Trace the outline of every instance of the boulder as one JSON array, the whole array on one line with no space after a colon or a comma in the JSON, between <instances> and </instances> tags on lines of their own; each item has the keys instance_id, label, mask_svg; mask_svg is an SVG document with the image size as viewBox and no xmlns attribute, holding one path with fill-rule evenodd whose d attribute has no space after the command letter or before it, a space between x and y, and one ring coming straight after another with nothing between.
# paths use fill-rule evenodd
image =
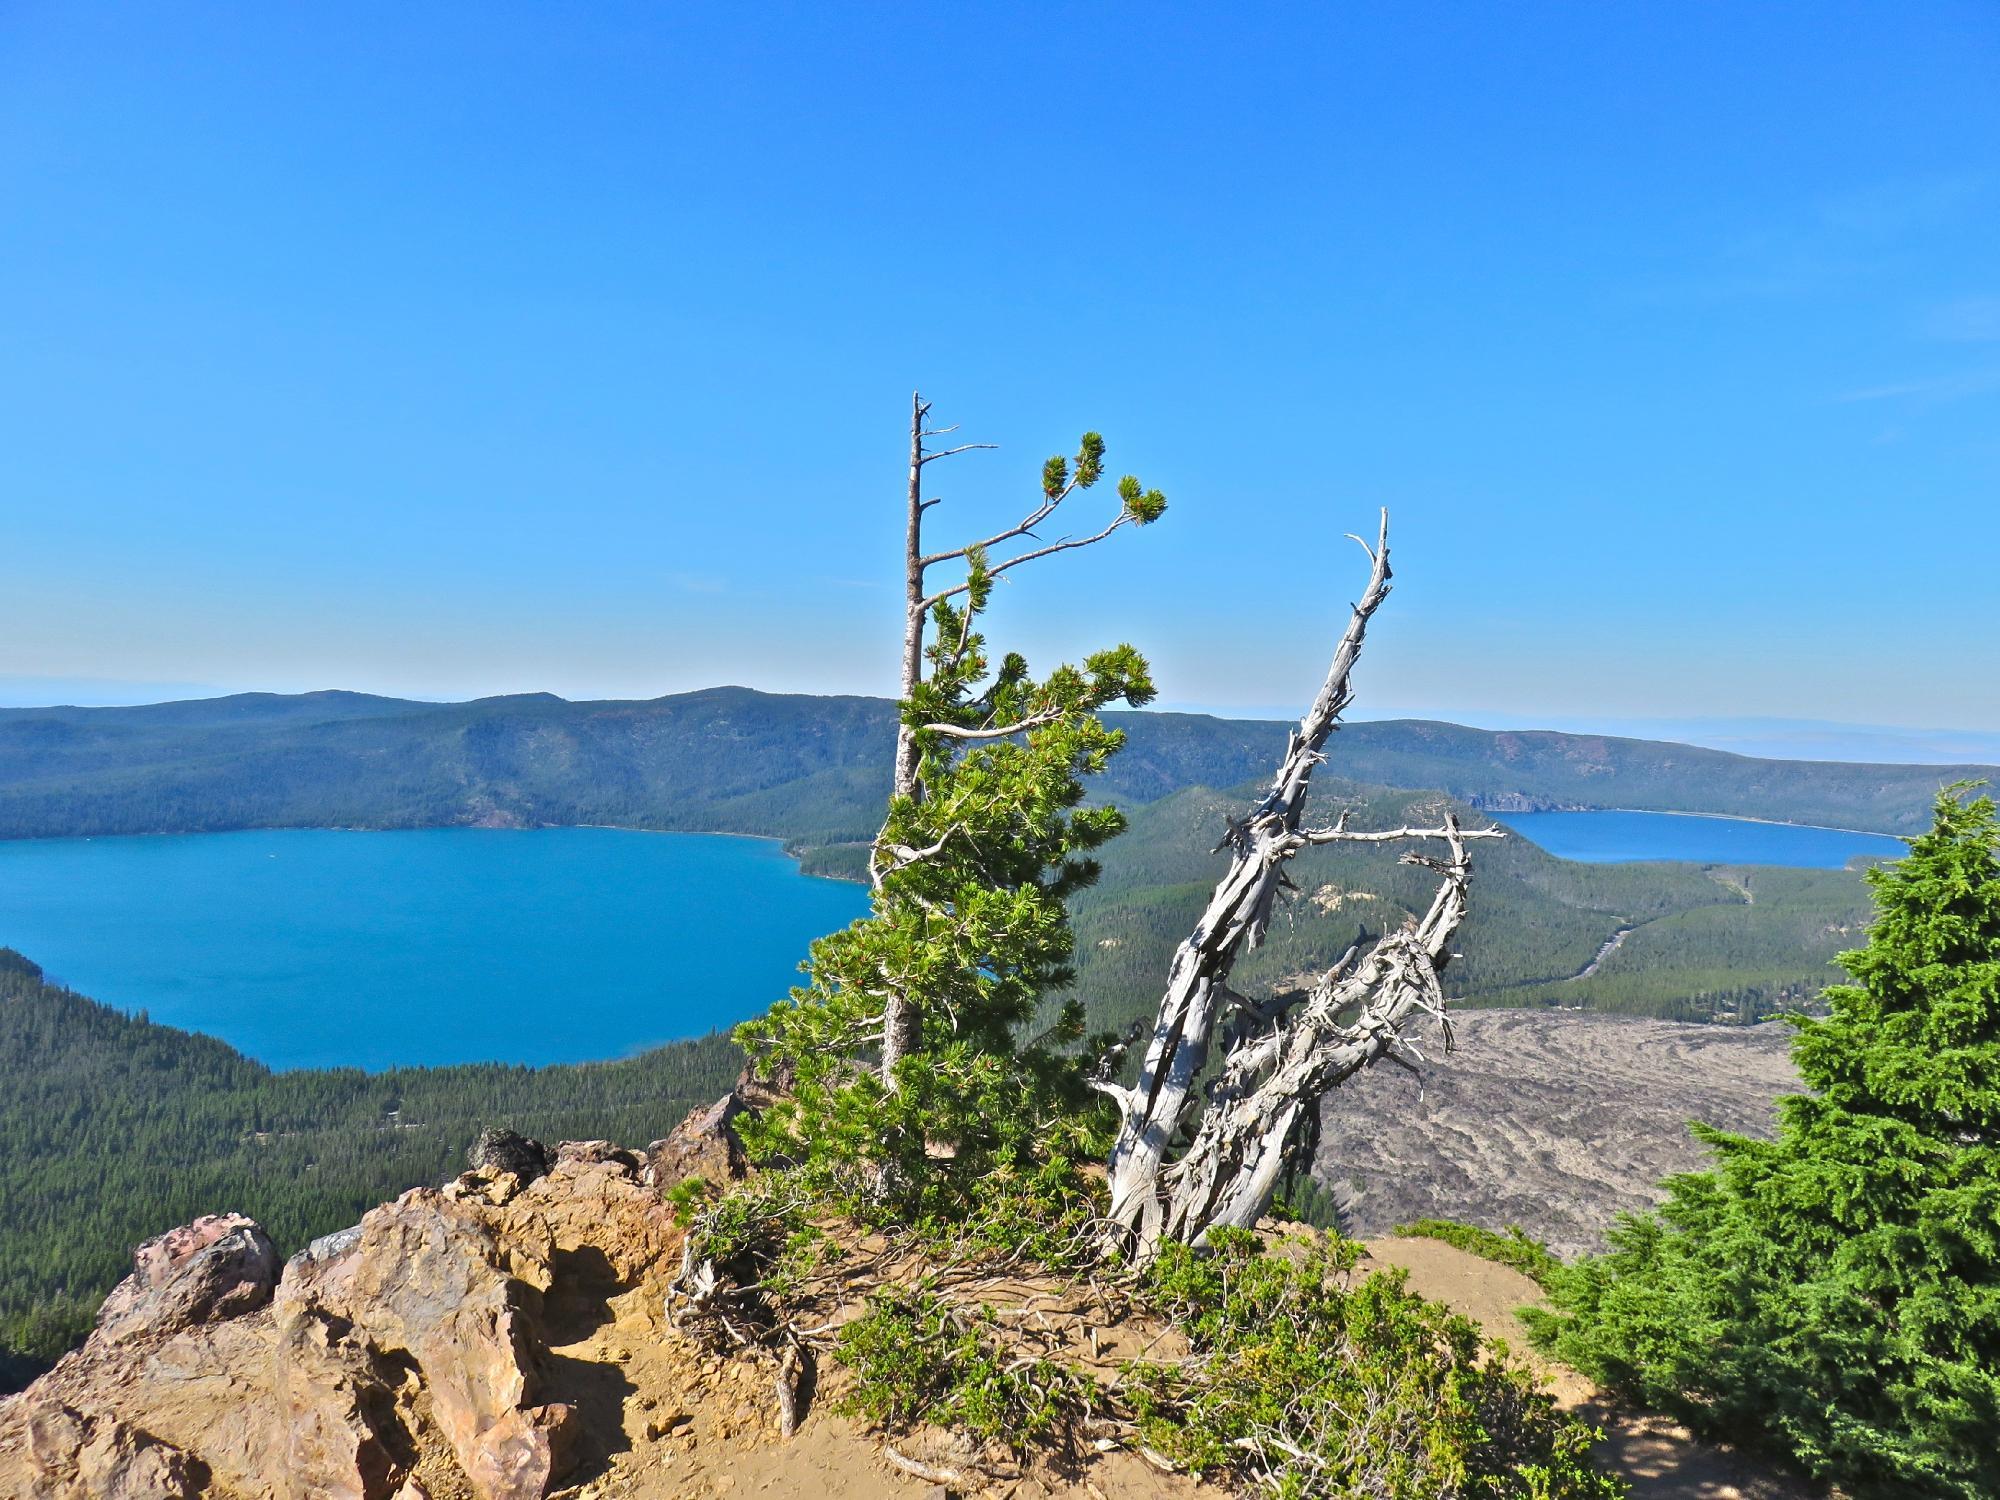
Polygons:
<instances>
[{"instance_id":1,"label":"boulder","mask_svg":"<svg viewBox=\"0 0 2000 1500\"><path fill-rule=\"evenodd\" d=\"M415 1189L363 1218L359 1235L342 1254L315 1264L280 1300L281 1329L292 1330L299 1319L317 1311L361 1329L378 1348L406 1353L419 1368L437 1426L482 1500L539 1500L561 1468L572 1413L566 1405L537 1406L532 1317L552 1276L539 1247L505 1246L474 1208L431 1189Z\"/></svg>"},{"instance_id":2,"label":"boulder","mask_svg":"<svg viewBox=\"0 0 2000 1500\"><path fill-rule=\"evenodd\" d=\"M541 1143L511 1130L488 1127L467 1150L468 1165L476 1172L511 1173L524 1184L546 1174L554 1163L553 1153Z\"/></svg>"},{"instance_id":3,"label":"boulder","mask_svg":"<svg viewBox=\"0 0 2000 1500\"><path fill-rule=\"evenodd\" d=\"M260 1308L269 1301L281 1268L273 1244L261 1228L245 1216L231 1214L207 1216L141 1244L134 1253L134 1270L109 1296L98 1314L96 1338L115 1342L143 1333L163 1335L211 1321L229 1318Z\"/></svg>"},{"instance_id":4,"label":"boulder","mask_svg":"<svg viewBox=\"0 0 2000 1500\"><path fill-rule=\"evenodd\" d=\"M751 1165L735 1122L744 1116L758 1113L786 1094L792 1085L789 1075L767 1082L746 1066L729 1092L711 1105L695 1109L665 1138L652 1142L647 1149L648 1177L656 1188L664 1190L694 1176L717 1185L745 1177Z\"/></svg>"},{"instance_id":5,"label":"boulder","mask_svg":"<svg viewBox=\"0 0 2000 1500\"><path fill-rule=\"evenodd\" d=\"M693 1111L665 1138L652 1142L647 1149L648 1175L655 1186L663 1190L696 1177L712 1184L723 1184L742 1177L748 1172L748 1156L732 1123L746 1108L741 1098L733 1091L711 1105Z\"/></svg>"}]
</instances>

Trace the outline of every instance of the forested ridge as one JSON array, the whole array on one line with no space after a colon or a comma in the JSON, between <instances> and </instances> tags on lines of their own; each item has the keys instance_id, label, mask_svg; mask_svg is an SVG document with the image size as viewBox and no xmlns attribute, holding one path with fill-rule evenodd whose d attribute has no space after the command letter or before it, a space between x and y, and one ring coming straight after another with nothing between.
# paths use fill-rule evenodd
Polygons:
<instances>
[{"instance_id":1,"label":"forested ridge","mask_svg":"<svg viewBox=\"0 0 2000 1500\"><path fill-rule=\"evenodd\" d=\"M141 1239L206 1212L235 1209L258 1219L290 1250L405 1188L449 1174L481 1127L499 1123L550 1139L600 1137L644 1143L723 1091L742 1060L721 1036L680 1043L618 1062L533 1069L492 1065L386 1071L314 1070L274 1073L218 1040L157 1025L48 983L27 957L0 948L0 955L0 1289L0 1349L49 1358L77 1336ZM1867 893L1855 872L1709 868L1680 864L1588 865L1557 859L1522 838L1483 843L1456 990L1470 1005L1566 1005L1692 1020L1748 1020L1801 1002L1838 976L1829 961L1866 919ZM1151 1010L1170 951L1202 909L1223 818L1244 796L1196 787L1130 810L1130 830L1105 849L1101 881L1072 898L1077 937L1076 984L1092 1027L1121 1027ZM1311 850L1294 865L1299 890L1241 972L1259 985L1321 969L1363 928L1374 934L1399 923L1422 895L1424 875L1376 850ZM1390 826L1436 814L1442 798L1323 779L1316 796L1329 812L1351 807L1356 826ZM1588 978L1576 978L1622 928L1627 934Z\"/></svg>"},{"instance_id":2,"label":"forested ridge","mask_svg":"<svg viewBox=\"0 0 2000 1500\"><path fill-rule=\"evenodd\" d=\"M541 693L439 705L350 693L258 694L139 707L0 709L0 838L294 826L414 827L480 823L594 823L772 835L804 848L872 837L888 792L895 706L886 699L767 694L730 686L640 702L571 702ZM1762 760L1665 742L1544 732L1488 731L1429 721L1399 720L1346 724L1333 745L1334 770L1359 782L1439 789L1486 810L1611 807L1718 813L1900 833L1916 832L1939 785L1994 769ZM1093 795L1122 803L1149 802L1191 786L1230 787L1264 774L1285 742L1286 724L1185 714L1116 712L1106 720L1128 733L1127 747L1093 785Z\"/></svg>"},{"instance_id":3,"label":"forested ridge","mask_svg":"<svg viewBox=\"0 0 2000 1500\"><path fill-rule=\"evenodd\" d=\"M1685 1020L1751 1020L1808 1001L1839 976L1830 963L1866 921L1869 897L1858 872L1664 863L1592 864L1558 859L1518 835L1480 845L1474 857L1477 894L1452 971L1454 994L1472 1005L1558 1005ZM1248 787L1221 794L1199 786L1129 811L1129 831L1105 851L1100 882L1072 898L1078 944L1078 986L1095 1024L1118 1025L1149 1012L1173 947L1196 921L1224 856L1213 849L1225 819L1251 797ZM1258 985L1319 972L1362 930L1390 931L1425 901L1427 873L1382 850L1334 846L1303 852L1291 867L1300 897L1282 906L1261 947L1237 971ZM1330 817L1348 807L1355 827L1391 827L1433 820L1450 799L1321 777L1314 798ZM1460 806L1469 827L1492 821Z\"/></svg>"},{"instance_id":4,"label":"forested ridge","mask_svg":"<svg viewBox=\"0 0 2000 1500\"><path fill-rule=\"evenodd\" d=\"M640 1144L663 1135L693 1107L721 1095L742 1064L739 1049L720 1035L678 1043L618 1062L538 1068L478 1065L365 1074L351 1069L275 1073L215 1039L157 1025L47 983L35 963L0 947L0 1390L11 1387L78 1337L140 1240L209 1212L238 1211L259 1220L287 1254L415 1184L436 1181L459 1168L466 1147L486 1124L503 1123L547 1139L607 1137Z\"/></svg>"}]
</instances>

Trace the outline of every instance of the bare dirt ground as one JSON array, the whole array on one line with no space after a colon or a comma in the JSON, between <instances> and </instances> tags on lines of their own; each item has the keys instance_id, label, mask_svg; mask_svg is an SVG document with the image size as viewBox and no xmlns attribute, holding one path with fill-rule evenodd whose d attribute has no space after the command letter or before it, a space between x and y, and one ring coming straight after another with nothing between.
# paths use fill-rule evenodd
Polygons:
<instances>
[{"instance_id":1,"label":"bare dirt ground","mask_svg":"<svg viewBox=\"0 0 2000 1500\"><path fill-rule=\"evenodd\" d=\"M1657 1204L1663 1177L1704 1167L1708 1156L1686 1128L1692 1118L1744 1133L1768 1134L1775 1097L1798 1087L1788 1055L1790 1029L1775 1023L1749 1028L1684 1024L1581 1012L1539 1011L1463 1011L1454 1018L1458 1046L1450 1055L1425 1044L1431 1063L1420 1080L1397 1068L1377 1067L1328 1097L1316 1175L1343 1202L1347 1232L1366 1238L1423 1216L1449 1218L1498 1230L1516 1224L1566 1257L1604 1248L1603 1233L1618 1213Z\"/></svg>"},{"instance_id":2,"label":"bare dirt ground","mask_svg":"<svg viewBox=\"0 0 2000 1500\"><path fill-rule=\"evenodd\" d=\"M1490 1338L1505 1341L1511 1353L1542 1373L1560 1406L1574 1410L1605 1433L1594 1452L1600 1466L1630 1482L1632 1500L1808 1500L1809 1489L1724 1447L1703 1443L1668 1417L1625 1410L1608 1399L1584 1376L1538 1356L1530 1348L1517 1309L1525 1305L1546 1305L1538 1286L1523 1275L1436 1240L1386 1237L1370 1240L1364 1268L1401 1267L1407 1271L1410 1290L1448 1305L1479 1323Z\"/></svg>"}]
</instances>

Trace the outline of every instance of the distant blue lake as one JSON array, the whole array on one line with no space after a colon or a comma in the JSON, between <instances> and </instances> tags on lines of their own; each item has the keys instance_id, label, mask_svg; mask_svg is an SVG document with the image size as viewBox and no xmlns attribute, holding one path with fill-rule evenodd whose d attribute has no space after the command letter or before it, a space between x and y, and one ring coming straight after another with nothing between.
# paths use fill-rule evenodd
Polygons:
<instances>
[{"instance_id":1,"label":"distant blue lake","mask_svg":"<svg viewBox=\"0 0 2000 1500\"><path fill-rule=\"evenodd\" d=\"M1720 817L1625 811L1584 811L1495 814L1495 819L1560 858L1589 862L1661 860L1839 869L1855 854L1900 858L1907 846L1899 839L1884 835Z\"/></svg>"},{"instance_id":2,"label":"distant blue lake","mask_svg":"<svg viewBox=\"0 0 2000 1500\"><path fill-rule=\"evenodd\" d=\"M290 831L0 842L0 944L25 952L57 980L120 1009L146 1009L154 1021L212 1034L273 1067L406 1065L482 1061L538 1064L606 1059L724 1027L758 1012L785 993L811 940L861 915L867 892L854 884L804 877L776 843L732 837L565 828L540 830Z\"/></svg>"}]
</instances>

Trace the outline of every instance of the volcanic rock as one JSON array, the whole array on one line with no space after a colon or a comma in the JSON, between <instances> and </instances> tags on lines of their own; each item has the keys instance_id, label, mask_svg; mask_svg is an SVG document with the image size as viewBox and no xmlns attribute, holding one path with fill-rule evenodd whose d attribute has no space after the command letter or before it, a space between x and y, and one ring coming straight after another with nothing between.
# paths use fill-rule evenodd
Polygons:
<instances>
[{"instance_id":1,"label":"volcanic rock","mask_svg":"<svg viewBox=\"0 0 2000 1500\"><path fill-rule=\"evenodd\" d=\"M467 1150L467 1162L474 1171L514 1174L524 1184L546 1174L553 1164L553 1154L541 1143L511 1130L488 1127Z\"/></svg>"}]
</instances>

